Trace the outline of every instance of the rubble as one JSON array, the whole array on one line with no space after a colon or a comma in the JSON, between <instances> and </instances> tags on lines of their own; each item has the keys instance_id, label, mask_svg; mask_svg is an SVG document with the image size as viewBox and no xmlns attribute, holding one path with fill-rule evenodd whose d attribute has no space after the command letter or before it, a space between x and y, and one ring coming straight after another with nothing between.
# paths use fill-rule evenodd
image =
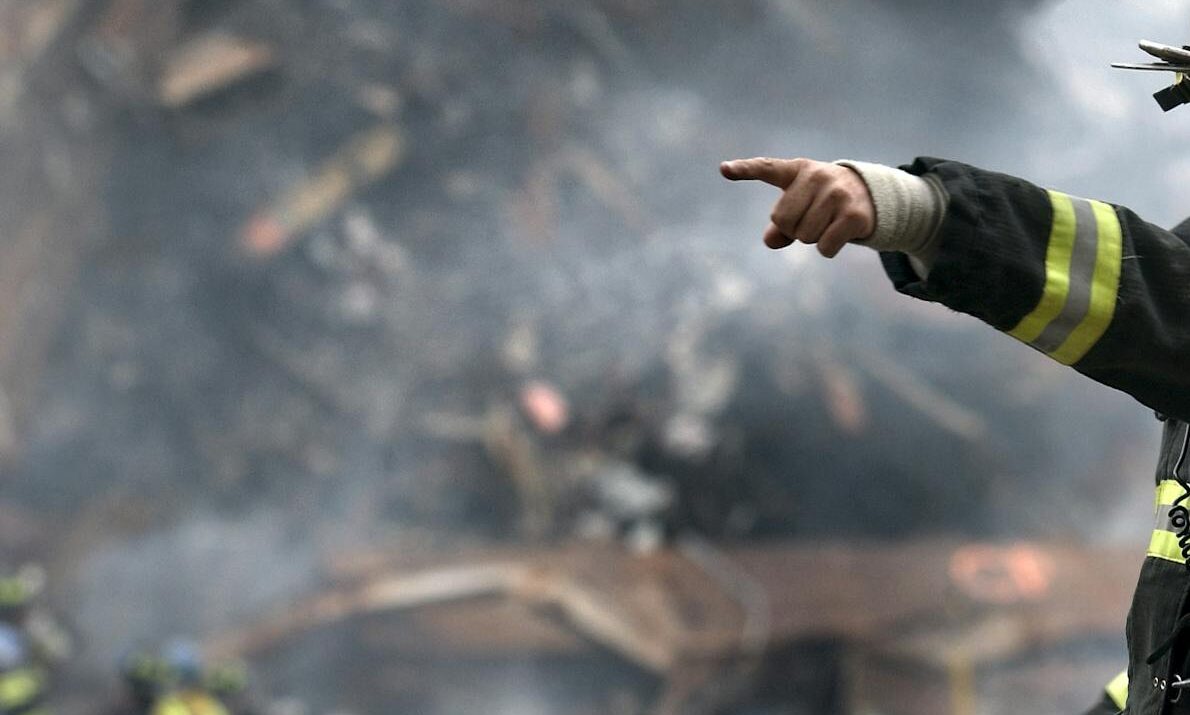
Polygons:
<instances>
[{"instance_id":1,"label":"rubble","mask_svg":"<svg viewBox=\"0 0 1190 715\"><path fill-rule=\"evenodd\" d=\"M262 209L246 224L241 233L241 244L252 255L259 258L268 258L280 252L297 236L326 218L340 207L352 194L384 176L395 168L402 158L404 147L402 136L395 126L381 125L351 138L328 159L308 178L294 185L274 203Z\"/></svg>"},{"instance_id":2,"label":"rubble","mask_svg":"<svg viewBox=\"0 0 1190 715\"><path fill-rule=\"evenodd\" d=\"M300 712L393 712L395 701L411 712L726 713L757 700L798 712L789 684L811 672L836 713L884 702L878 687L908 688L896 674L912 669L939 692L1002 702L1007 662L1059 650L1086 634L1117 634L1135 555L1101 545L1085 511L1119 498L1135 440L1124 408L1094 396L1078 404L1092 448L1060 452L1045 425L1069 421L1060 410L1074 380L937 311L892 302L884 279L855 261L828 266L749 253L746 218L710 188L719 155L771 136L762 118L732 117L740 91L763 90L796 140L836 149L805 126L835 126L834 105L874 110L866 92L833 87L848 58L823 75L812 61L856 8L813 10L759 0L727 5L602 0L557 6L535 0L341 1L32 0L0 4L0 430L0 545L6 558L44 557L67 604L112 598L107 565L161 559L123 572L126 603L83 612L83 630L98 633L60 712L84 715L126 641L197 631L212 653L249 655ZM276 558L247 566L218 550L227 527L261 514L278 524ZM775 48L772 62L807 70L763 83L752 67L726 67L718 49L726 32ZM1005 513L1026 513L1025 536L1057 540L1003 546ZM999 97L966 60L954 62L956 87ZM521 687L501 667L566 676ZM127 544L162 532L179 536L158 550L138 551ZM535 702L496 701L509 681ZM327 563L326 573L307 575L297 554ZM889 17L919 19L919 7L889 7ZM1105 589L1083 591L1089 574L1111 576ZM1006 376L1027 372L1028 386L1005 389ZM184 528L215 512L222 527ZM1015 37L996 20L983 29L1004 40ZM230 605L259 617L228 623ZM1045 482L1061 500L1035 496Z\"/></svg>"},{"instance_id":3,"label":"rubble","mask_svg":"<svg viewBox=\"0 0 1190 715\"><path fill-rule=\"evenodd\" d=\"M189 41L175 49L164 62L158 77L158 98L165 107L173 109L179 108L263 73L276 66L274 52L268 45L224 34L210 34Z\"/></svg>"},{"instance_id":4,"label":"rubble","mask_svg":"<svg viewBox=\"0 0 1190 715\"><path fill-rule=\"evenodd\" d=\"M27 67L37 62L62 34L84 4L83 0L49 0L35 3L5 3L0 10L0 58L7 63L14 63Z\"/></svg>"},{"instance_id":5,"label":"rubble","mask_svg":"<svg viewBox=\"0 0 1190 715\"><path fill-rule=\"evenodd\" d=\"M1035 543L1007 547L927 541L899 545L785 544L723 548L694 540L642 556L616 546L574 544L553 549L487 549L476 554L422 555L412 560L382 553L337 573L337 584L323 593L206 643L212 657L261 657L312 631L340 628L346 623L388 614L400 627L374 625L369 644L377 653L421 654L427 664L484 657L516 659L534 654L597 658L596 643L638 667L661 677L664 683L648 713L698 712L701 698L741 673L741 666L802 643L829 638L848 644L849 681L842 686L859 703L874 697L910 712L950 712L950 699L933 706L930 700L966 687L967 670L1032 657L1066 643L1114 636L1127 607L1138 567L1118 553ZM1026 600L990 609L981 593L967 593L946 564L961 564L978 554L999 553L1051 564L1043 590L1032 590ZM911 677L935 684L918 690L900 685L894 700L883 698L868 676L891 677L896 662L923 664ZM975 705L985 695L962 691ZM1086 608L1068 607L1078 593Z\"/></svg>"},{"instance_id":6,"label":"rubble","mask_svg":"<svg viewBox=\"0 0 1190 715\"><path fill-rule=\"evenodd\" d=\"M556 434L565 429L570 419L570 407L564 395L551 385L545 382L536 380L529 382L521 388L519 404L522 410L536 429L545 434Z\"/></svg>"},{"instance_id":7,"label":"rubble","mask_svg":"<svg viewBox=\"0 0 1190 715\"><path fill-rule=\"evenodd\" d=\"M137 104L148 104L154 96L153 81L160 65L160 60L180 37L183 8L186 0L112 0L95 4L95 18L85 30L74 49L83 69L100 85L123 100Z\"/></svg>"}]
</instances>

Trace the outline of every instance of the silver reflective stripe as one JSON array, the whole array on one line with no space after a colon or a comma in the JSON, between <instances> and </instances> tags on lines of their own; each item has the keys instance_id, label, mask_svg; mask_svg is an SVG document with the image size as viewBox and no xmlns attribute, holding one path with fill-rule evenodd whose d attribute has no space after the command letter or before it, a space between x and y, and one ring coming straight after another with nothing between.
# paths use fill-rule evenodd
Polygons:
<instances>
[{"instance_id":1,"label":"silver reflective stripe","mask_svg":"<svg viewBox=\"0 0 1190 715\"><path fill-rule=\"evenodd\" d=\"M1044 260L1045 281L1037 305L1007 333L1042 351L1059 362L1069 365L1077 364L1097 343L1111 323L1117 302L1122 261L1123 229L1115 209L1108 204L1077 198L1051 190L1047 192L1053 209L1051 227Z\"/></svg>"},{"instance_id":2,"label":"silver reflective stripe","mask_svg":"<svg viewBox=\"0 0 1190 715\"><path fill-rule=\"evenodd\" d=\"M1169 505L1158 505L1156 513L1154 527L1155 530L1173 531L1169 523L1169 512L1172 507Z\"/></svg>"},{"instance_id":3,"label":"silver reflective stripe","mask_svg":"<svg viewBox=\"0 0 1190 715\"><path fill-rule=\"evenodd\" d=\"M1170 523L1170 512L1174 507L1171 505L1162 505L1157 507L1157 512L1155 522L1155 529L1177 533L1186 529L1187 524L1183 524L1176 526ZM1184 500L1182 505L1190 511L1190 500Z\"/></svg>"}]
</instances>

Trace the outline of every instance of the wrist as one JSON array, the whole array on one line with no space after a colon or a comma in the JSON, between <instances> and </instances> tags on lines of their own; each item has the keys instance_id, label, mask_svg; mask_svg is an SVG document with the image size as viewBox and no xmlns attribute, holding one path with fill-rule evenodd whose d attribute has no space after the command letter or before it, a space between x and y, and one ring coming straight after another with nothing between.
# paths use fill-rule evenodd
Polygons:
<instances>
[{"instance_id":1,"label":"wrist","mask_svg":"<svg viewBox=\"0 0 1190 715\"><path fill-rule=\"evenodd\" d=\"M909 254L928 267L937 251L937 233L946 209L946 196L941 186L934 179L915 176L901 170L879 164L846 160L834 162L855 171L867 186L875 209L875 228L871 236L856 242L879 251L897 251Z\"/></svg>"}]
</instances>

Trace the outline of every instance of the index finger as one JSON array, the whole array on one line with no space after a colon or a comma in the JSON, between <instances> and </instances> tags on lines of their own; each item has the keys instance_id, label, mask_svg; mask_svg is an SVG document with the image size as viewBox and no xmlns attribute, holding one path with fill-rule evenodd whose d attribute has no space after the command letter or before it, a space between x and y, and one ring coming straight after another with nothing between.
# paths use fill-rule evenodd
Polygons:
<instances>
[{"instance_id":1,"label":"index finger","mask_svg":"<svg viewBox=\"0 0 1190 715\"><path fill-rule=\"evenodd\" d=\"M806 159L778 159L763 157L726 161L720 164L720 173L729 180L759 180L778 188L785 189L792 183L806 162Z\"/></svg>"}]
</instances>

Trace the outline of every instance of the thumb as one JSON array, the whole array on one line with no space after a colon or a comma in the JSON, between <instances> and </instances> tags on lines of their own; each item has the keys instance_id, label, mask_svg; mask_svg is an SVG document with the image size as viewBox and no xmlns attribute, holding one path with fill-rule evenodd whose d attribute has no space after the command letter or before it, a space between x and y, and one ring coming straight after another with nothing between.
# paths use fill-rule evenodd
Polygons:
<instances>
[{"instance_id":1,"label":"thumb","mask_svg":"<svg viewBox=\"0 0 1190 715\"><path fill-rule=\"evenodd\" d=\"M802 159L778 159L758 157L759 158L733 160L724 162L720 165L720 173L729 180L759 180L781 189L788 188L808 160Z\"/></svg>"}]
</instances>

